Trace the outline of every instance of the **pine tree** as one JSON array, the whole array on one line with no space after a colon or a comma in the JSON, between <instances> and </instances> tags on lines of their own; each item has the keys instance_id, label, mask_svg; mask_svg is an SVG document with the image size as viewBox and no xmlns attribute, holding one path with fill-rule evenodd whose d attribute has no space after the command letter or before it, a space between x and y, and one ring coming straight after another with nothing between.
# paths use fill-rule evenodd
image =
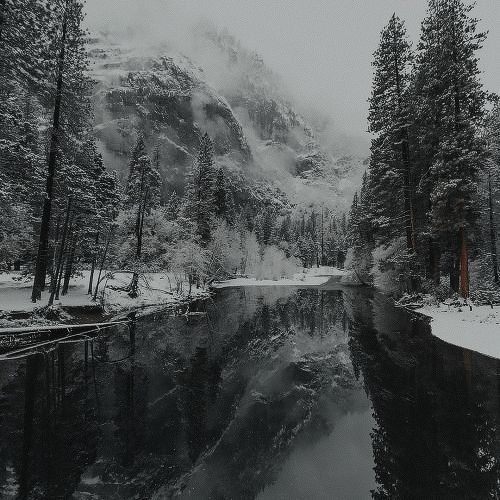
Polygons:
<instances>
[{"instance_id":1,"label":"pine tree","mask_svg":"<svg viewBox=\"0 0 500 500\"><path fill-rule=\"evenodd\" d=\"M219 168L216 175L214 197L216 213L217 217L224 218L227 216L228 208L228 197L226 189L225 179L223 169Z\"/></svg>"},{"instance_id":2,"label":"pine tree","mask_svg":"<svg viewBox=\"0 0 500 500\"><path fill-rule=\"evenodd\" d=\"M477 32L477 20L470 16L473 5L466 5L460 0L430 0L426 19L423 23L416 68L415 90L420 142L427 152L425 161L428 172L426 180L430 210L430 231L434 240L447 247L450 258L450 286L467 298L469 292L468 277L468 244L478 217L477 186L480 166L482 162L483 151L476 135L476 130L483 115L485 96L479 78L477 52L481 47L486 35ZM435 257L435 267L439 258Z\"/></svg>"},{"instance_id":3,"label":"pine tree","mask_svg":"<svg viewBox=\"0 0 500 500\"><path fill-rule=\"evenodd\" d=\"M499 270L498 265L498 238L497 234L498 222L498 205L500 201L500 106L497 102L494 107L488 114L485 121L484 132L484 139L487 151L486 166L486 193L487 231L490 249L490 255L493 280L496 285L500 284Z\"/></svg>"},{"instance_id":4,"label":"pine tree","mask_svg":"<svg viewBox=\"0 0 500 500\"><path fill-rule=\"evenodd\" d=\"M161 180L160 175L156 167L145 152L144 138L140 137L131 152L131 156L129 166L129 172L125 194L125 205L137 212L135 227L136 247L136 259L140 259L142 254L142 244L144 229L145 218L152 208L158 205L160 200L160 194Z\"/></svg>"},{"instance_id":5,"label":"pine tree","mask_svg":"<svg viewBox=\"0 0 500 500\"><path fill-rule=\"evenodd\" d=\"M406 235L407 248L414 251L416 247L413 196L408 126L409 112L409 89L412 54L404 23L394 14L382 32L379 46L374 55L374 74L369 114L370 131L378 135L372 142L370 166L374 204L373 215L379 227L393 238L398 236L399 229L403 223Z\"/></svg>"},{"instance_id":6,"label":"pine tree","mask_svg":"<svg viewBox=\"0 0 500 500\"><path fill-rule=\"evenodd\" d=\"M178 195L174 189L169 197L166 205L167 209L167 216L169 220L176 220L180 212L182 200Z\"/></svg>"},{"instance_id":7,"label":"pine tree","mask_svg":"<svg viewBox=\"0 0 500 500\"><path fill-rule=\"evenodd\" d=\"M88 66L88 57L85 50L86 37L82 28L83 16L82 3L77 0L51 0L49 4L52 15L54 28L49 51L57 56L49 62L49 73L52 77L47 86L48 90L47 95L52 111L52 118L47 165L46 185L40 229L32 297L33 302L39 299L44 288L48 261L48 253L55 179L58 156L62 150L68 151L76 148L84 129L88 127L90 120L90 103L88 99L90 82L86 74Z\"/></svg>"},{"instance_id":8,"label":"pine tree","mask_svg":"<svg viewBox=\"0 0 500 500\"><path fill-rule=\"evenodd\" d=\"M348 240L349 246L352 250L353 257L352 262L353 268L357 276L362 283L370 282L372 278L371 274L373 243L369 211L370 192L369 191L369 178L365 172L360 193L355 193L349 214L348 231Z\"/></svg>"},{"instance_id":9,"label":"pine tree","mask_svg":"<svg viewBox=\"0 0 500 500\"><path fill-rule=\"evenodd\" d=\"M130 155L128 173L125 191L125 206L130 208L136 204L141 195L137 190L137 182L141 177L140 164L141 166L141 158L148 156L143 136L139 135L136 142L130 152Z\"/></svg>"},{"instance_id":10,"label":"pine tree","mask_svg":"<svg viewBox=\"0 0 500 500\"><path fill-rule=\"evenodd\" d=\"M194 225L196 235L200 240L202 245L206 246L210 240L213 221L216 212L214 191L215 190L214 154L212 142L207 133L201 139L200 146L197 158L187 176L186 191L183 210L184 216L192 221Z\"/></svg>"},{"instance_id":11,"label":"pine tree","mask_svg":"<svg viewBox=\"0 0 500 500\"><path fill-rule=\"evenodd\" d=\"M43 113L40 100L35 93L46 81L45 55L48 44L47 32L49 11L45 2L38 0L1 0L0 5L0 173L2 187L0 187L0 266L5 265L10 266L13 260L19 266L19 259L31 261L32 257L31 241L33 237L33 214L37 209L41 199L45 153L40 132L40 117Z\"/></svg>"},{"instance_id":12,"label":"pine tree","mask_svg":"<svg viewBox=\"0 0 500 500\"><path fill-rule=\"evenodd\" d=\"M259 243L264 246L273 244L275 239L276 231L276 214L274 208L270 206L264 206L260 212L256 217L255 226L255 230L257 238Z\"/></svg>"}]
</instances>

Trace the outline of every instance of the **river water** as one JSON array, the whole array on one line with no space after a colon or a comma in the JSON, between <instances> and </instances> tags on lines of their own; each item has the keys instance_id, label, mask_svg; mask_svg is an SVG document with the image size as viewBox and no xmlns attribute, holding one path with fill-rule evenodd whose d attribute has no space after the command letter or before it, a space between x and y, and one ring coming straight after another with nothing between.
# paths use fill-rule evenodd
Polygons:
<instances>
[{"instance_id":1,"label":"river water","mask_svg":"<svg viewBox=\"0 0 500 500\"><path fill-rule=\"evenodd\" d=\"M363 288L340 288L330 285L319 288L270 287L223 290L199 309L203 314L187 318L156 315L140 319L133 331L122 327L107 331L91 342L66 343L27 358L0 362L0 498L97 499L191 498L196 499L394 499L479 499L500 497L499 361L445 343L431 336L428 323L394 307L387 299Z\"/></svg>"}]
</instances>

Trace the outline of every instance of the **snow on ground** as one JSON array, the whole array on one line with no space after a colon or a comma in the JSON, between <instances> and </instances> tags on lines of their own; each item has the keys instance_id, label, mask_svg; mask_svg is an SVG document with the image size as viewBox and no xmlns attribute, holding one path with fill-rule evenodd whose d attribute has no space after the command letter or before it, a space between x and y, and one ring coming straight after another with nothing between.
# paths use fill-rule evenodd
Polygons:
<instances>
[{"instance_id":1,"label":"snow on ground","mask_svg":"<svg viewBox=\"0 0 500 500\"><path fill-rule=\"evenodd\" d=\"M32 280L22 278L20 273L0 273L0 311L12 311L19 312L24 311L29 312L46 305L49 298L49 292L42 293L42 300L36 303L31 303ZM72 280L69 293L54 304L62 304L68 306L95 305L91 300L90 296L86 295L86 288L82 278Z\"/></svg>"},{"instance_id":2,"label":"snow on ground","mask_svg":"<svg viewBox=\"0 0 500 500\"><path fill-rule=\"evenodd\" d=\"M297 273L291 278L283 278L279 280L259 280L250 277L244 278L237 278L213 284L214 288L223 288L243 286L319 286L325 284L333 277L342 277L346 275L347 271L332 267L324 266L318 268L304 269L303 272Z\"/></svg>"},{"instance_id":3,"label":"snow on ground","mask_svg":"<svg viewBox=\"0 0 500 500\"><path fill-rule=\"evenodd\" d=\"M467 304L459 307L453 305L442 304L438 305L428 305L416 310L421 313L432 318L431 326L432 334L446 342L495 358L500 359L500 306L472 306L472 312Z\"/></svg>"},{"instance_id":4,"label":"snow on ground","mask_svg":"<svg viewBox=\"0 0 500 500\"><path fill-rule=\"evenodd\" d=\"M116 273L112 279L107 280L104 298L105 310L114 312L122 310L152 305L176 305L186 301L188 290L187 283L183 283L183 290L178 294L175 290L176 285L174 275L169 273L148 273L139 279L140 292L138 297L133 299L124 291L112 290L113 286L124 287L130 282L131 274ZM42 299L35 304L31 302L31 292L32 280L22 278L21 273L0 273L0 312L29 312L47 305L49 297L49 292L42 293ZM71 306L91 306L96 304L87 293L89 271L84 271L82 275L71 280L69 292L66 296L61 296L59 301L55 301L54 305ZM192 298L205 297L208 291L193 287L191 294ZM106 281L104 279L101 289ZM100 291L97 298L101 297Z\"/></svg>"}]
</instances>

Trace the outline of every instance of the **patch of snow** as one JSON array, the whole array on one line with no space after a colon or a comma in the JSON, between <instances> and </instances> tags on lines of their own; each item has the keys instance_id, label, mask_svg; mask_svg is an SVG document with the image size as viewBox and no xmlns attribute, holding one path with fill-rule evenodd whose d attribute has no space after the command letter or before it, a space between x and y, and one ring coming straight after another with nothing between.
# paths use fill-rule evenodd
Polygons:
<instances>
[{"instance_id":1,"label":"patch of snow","mask_svg":"<svg viewBox=\"0 0 500 500\"><path fill-rule=\"evenodd\" d=\"M175 291L176 279L172 273L147 273L141 276L139 283L139 296L134 299L129 296L127 292L113 289L112 287L126 287L131 279L131 275L124 273L114 273L113 278L108 280L105 291L104 304L106 310L114 312L146 306L159 305L177 306L186 301L188 287L187 283L183 283L183 292L178 293ZM42 292L42 299L35 304L31 302L31 292L32 280L21 279L21 273L1 273L0 278L0 312L30 312L47 305L49 297L48 291ZM60 300L54 302L54 306L86 306L100 304L93 301L91 296L87 294L89 271L85 271L80 275L71 279L68 295L60 296ZM200 298L207 295L207 289L193 287L191 291L191 299ZM100 288L102 290L106 281L104 280ZM101 296L101 290L98 295L99 300ZM97 274L94 283L97 279Z\"/></svg>"},{"instance_id":2,"label":"patch of snow","mask_svg":"<svg viewBox=\"0 0 500 500\"><path fill-rule=\"evenodd\" d=\"M332 267L324 266L317 268L307 269L300 273L296 273L292 278L284 278L277 280L266 279L260 280L251 277L245 278L237 278L213 284L214 288L242 287L255 286L319 286L328 282L330 278L336 276L343 277L347 271Z\"/></svg>"},{"instance_id":3,"label":"patch of snow","mask_svg":"<svg viewBox=\"0 0 500 500\"><path fill-rule=\"evenodd\" d=\"M433 335L448 343L462 347L500 360L500 306L475 306L471 303L472 311L467 304L459 307L445 304L439 305L428 305L416 310L420 313L432 318L431 327Z\"/></svg>"}]
</instances>

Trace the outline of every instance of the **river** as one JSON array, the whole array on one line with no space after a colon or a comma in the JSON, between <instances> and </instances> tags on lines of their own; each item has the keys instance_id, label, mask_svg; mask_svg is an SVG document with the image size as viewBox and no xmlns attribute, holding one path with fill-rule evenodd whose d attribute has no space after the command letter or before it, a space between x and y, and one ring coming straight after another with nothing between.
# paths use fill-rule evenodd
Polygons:
<instances>
[{"instance_id":1,"label":"river","mask_svg":"<svg viewBox=\"0 0 500 500\"><path fill-rule=\"evenodd\" d=\"M145 498L244 499L448 499L498 498L500 493L499 361L447 344L431 336L429 323L394 307L389 300L364 288L343 288L333 284L317 288L301 289L290 287L238 288L221 290L200 308L201 314L187 318L158 314L141 318L132 330L123 326L105 332L92 341L65 343L26 358L0 362L0 498L141 499Z\"/></svg>"}]
</instances>

